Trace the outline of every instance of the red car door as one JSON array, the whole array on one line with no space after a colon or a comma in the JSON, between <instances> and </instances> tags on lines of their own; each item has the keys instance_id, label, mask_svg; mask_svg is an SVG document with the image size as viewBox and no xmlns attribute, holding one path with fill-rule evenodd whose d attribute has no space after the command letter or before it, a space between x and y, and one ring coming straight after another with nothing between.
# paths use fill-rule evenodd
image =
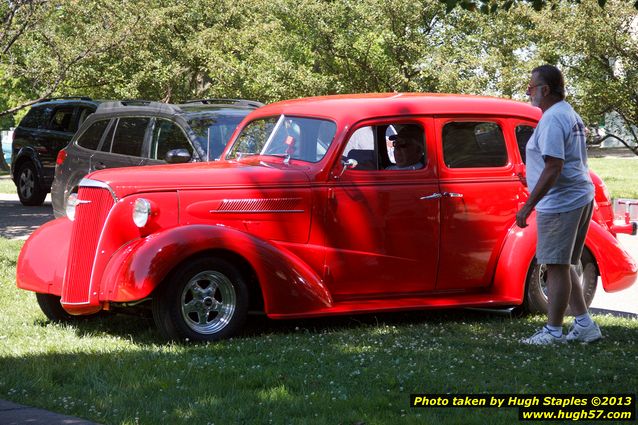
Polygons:
<instances>
[{"instance_id":1,"label":"red car door","mask_svg":"<svg viewBox=\"0 0 638 425\"><path fill-rule=\"evenodd\" d=\"M355 160L328 186L324 222L326 253L325 279L336 301L351 299L379 298L427 292L434 289L436 280L439 238L439 203L433 125L432 119L411 119L369 123L358 127L359 131L349 133L349 142L342 151L342 161ZM389 170L393 160L391 138L405 125L417 127L425 139L425 153L419 166L404 170ZM342 167L338 164L335 168L338 176Z\"/></svg>"},{"instance_id":2,"label":"red car door","mask_svg":"<svg viewBox=\"0 0 638 425\"><path fill-rule=\"evenodd\" d=\"M436 119L436 134L440 160L441 220L441 240L439 273L436 287L440 290L474 290L491 284L501 247L514 221L519 204L527 196L519 175L522 169L513 132L507 119L477 117L449 117Z\"/></svg>"}]
</instances>

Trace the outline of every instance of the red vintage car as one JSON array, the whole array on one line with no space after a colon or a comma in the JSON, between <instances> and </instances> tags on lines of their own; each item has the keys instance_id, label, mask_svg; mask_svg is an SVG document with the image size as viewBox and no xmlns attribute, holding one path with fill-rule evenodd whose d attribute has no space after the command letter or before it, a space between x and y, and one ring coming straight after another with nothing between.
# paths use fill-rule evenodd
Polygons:
<instances>
[{"instance_id":1,"label":"red vintage car","mask_svg":"<svg viewBox=\"0 0 638 425\"><path fill-rule=\"evenodd\" d=\"M23 246L17 266L17 287L36 292L41 309L51 320L65 320L106 310L116 311L150 306L161 334L171 339L214 340L231 336L241 328L249 311L260 311L275 319L447 307L525 307L536 312L547 308L542 268L536 264L534 214L527 229L515 226L515 214L529 194L525 185L524 146L540 116L540 110L524 103L486 97L414 94L372 94L310 98L274 103L251 113L240 125L220 161L97 171L81 182L78 194L69 198L68 215L40 227ZM600 274L605 291L618 291L635 283L638 266L615 239L617 232L635 233L636 223L615 223L609 195L602 181L592 174L596 187L596 206L580 267L587 300L591 301ZM405 163L407 150L417 159L410 164Z\"/></svg>"}]
</instances>

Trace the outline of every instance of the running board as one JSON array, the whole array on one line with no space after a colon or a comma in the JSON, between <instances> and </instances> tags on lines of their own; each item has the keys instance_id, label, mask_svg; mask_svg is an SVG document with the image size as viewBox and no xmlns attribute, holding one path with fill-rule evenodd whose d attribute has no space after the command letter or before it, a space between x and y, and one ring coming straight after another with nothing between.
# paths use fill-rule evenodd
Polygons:
<instances>
[{"instance_id":1,"label":"running board","mask_svg":"<svg viewBox=\"0 0 638 425\"><path fill-rule=\"evenodd\" d=\"M379 299L335 302L332 306L307 312L290 314L267 314L268 318L279 319L306 318L323 316L387 312L429 309L456 308L473 308L494 309L510 307L520 304L520 300L515 298L498 298L491 294L472 294L464 295L391 299L392 298Z\"/></svg>"}]
</instances>

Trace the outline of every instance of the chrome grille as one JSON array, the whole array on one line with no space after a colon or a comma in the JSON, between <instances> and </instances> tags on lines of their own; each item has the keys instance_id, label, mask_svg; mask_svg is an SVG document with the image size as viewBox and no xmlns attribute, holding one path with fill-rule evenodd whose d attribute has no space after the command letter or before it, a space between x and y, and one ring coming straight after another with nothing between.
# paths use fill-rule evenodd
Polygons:
<instances>
[{"instance_id":1,"label":"chrome grille","mask_svg":"<svg viewBox=\"0 0 638 425\"><path fill-rule=\"evenodd\" d=\"M77 204L75 219L71 235L71 240L68 259L63 286L61 302L65 304L88 304L91 300L90 292L91 276L100 235L107 216L114 203L114 198L108 189L93 187L81 187L78 194L78 199L84 202Z\"/></svg>"}]
</instances>

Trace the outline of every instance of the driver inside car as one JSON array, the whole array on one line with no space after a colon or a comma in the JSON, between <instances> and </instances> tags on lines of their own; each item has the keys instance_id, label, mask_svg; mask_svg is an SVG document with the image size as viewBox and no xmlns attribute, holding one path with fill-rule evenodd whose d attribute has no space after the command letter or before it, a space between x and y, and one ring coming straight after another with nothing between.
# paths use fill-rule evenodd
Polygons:
<instances>
[{"instance_id":1,"label":"driver inside car","mask_svg":"<svg viewBox=\"0 0 638 425\"><path fill-rule=\"evenodd\" d=\"M422 130L417 125L406 125L395 135L390 136L394 150L395 164L386 168L386 170L414 170L424 168L424 147Z\"/></svg>"}]
</instances>

